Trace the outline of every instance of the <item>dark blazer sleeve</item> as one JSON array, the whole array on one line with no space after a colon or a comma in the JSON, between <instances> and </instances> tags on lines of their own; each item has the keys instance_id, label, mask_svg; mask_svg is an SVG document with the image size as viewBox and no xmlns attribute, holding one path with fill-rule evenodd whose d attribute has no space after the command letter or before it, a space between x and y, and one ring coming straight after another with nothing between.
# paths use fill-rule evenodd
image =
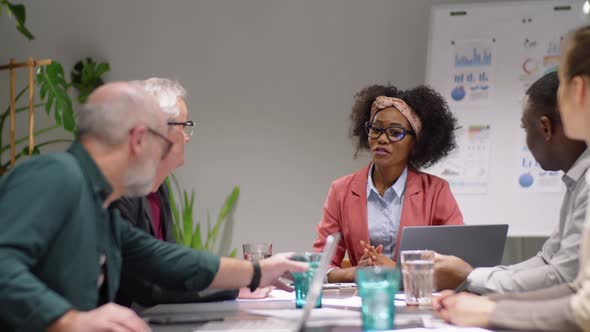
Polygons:
<instances>
[{"instance_id":1,"label":"dark blazer sleeve","mask_svg":"<svg viewBox=\"0 0 590 332\"><path fill-rule=\"evenodd\" d=\"M239 290L214 290L194 291L165 289L155 284L145 281L136 279L130 276L123 275L121 281L121 287L117 296L116 302L122 305L131 306L131 303L135 302L143 306L152 306L160 304L188 303L220 301L237 299Z\"/></svg>"},{"instance_id":2,"label":"dark blazer sleeve","mask_svg":"<svg viewBox=\"0 0 590 332\"><path fill-rule=\"evenodd\" d=\"M133 302L136 302L143 306L151 306L159 304L205 302L229 300L235 299L238 295L238 290L210 290L198 291L176 290L164 288L157 284L140 279L128 273L123 268L120 286L116 299L116 303L130 307ZM149 209L149 204L145 198L123 198L113 203L113 206L119 210L122 217L138 228L153 236L152 227L151 212ZM158 190L162 210L161 212L164 229L164 237L167 242L174 242L174 237L172 233L173 224L168 192L166 186L162 185Z\"/></svg>"},{"instance_id":3,"label":"dark blazer sleeve","mask_svg":"<svg viewBox=\"0 0 590 332\"><path fill-rule=\"evenodd\" d=\"M173 219L171 206L169 192L168 187L164 184L159 187L157 192L160 200L162 209L161 212L163 231L164 240L168 242L176 242L173 231Z\"/></svg>"},{"instance_id":4,"label":"dark blazer sleeve","mask_svg":"<svg viewBox=\"0 0 590 332\"><path fill-rule=\"evenodd\" d=\"M152 221L142 215L143 211L142 204L142 198L138 198L122 197L111 204L109 208L119 210L121 216L135 226L149 233L151 232L146 226L145 221L150 222Z\"/></svg>"}]
</instances>

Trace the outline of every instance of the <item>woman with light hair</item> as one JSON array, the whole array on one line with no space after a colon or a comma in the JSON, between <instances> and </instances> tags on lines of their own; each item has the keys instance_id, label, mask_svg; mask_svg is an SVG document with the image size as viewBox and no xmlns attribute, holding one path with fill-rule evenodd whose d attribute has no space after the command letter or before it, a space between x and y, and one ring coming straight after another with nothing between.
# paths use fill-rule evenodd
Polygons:
<instances>
[{"instance_id":1,"label":"woman with light hair","mask_svg":"<svg viewBox=\"0 0 590 332\"><path fill-rule=\"evenodd\" d=\"M135 226L163 241L176 242L173 233L173 222L168 189L164 182L166 178L177 168L184 164L184 154L185 146L191 139L195 122L188 120L188 110L186 100L186 91L178 81L164 78L151 78L143 81L133 81L132 84L140 87L155 97L162 111L167 115L168 127L168 138L174 143L166 158L161 161L158 167L152 190L147 196L138 198L124 197L113 203L112 207L118 209L124 218L131 222ZM238 296L238 290L191 292L182 292L164 289L154 284L131 277L123 271L120 290L117 296L117 303L129 306L134 302L144 306L150 306L166 303L182 303L212 301L234 299ZM245 289L239 294L243 297L264 297L270 291L267 289L257 290L254 295Z\"/></svg>"}]
</instances>

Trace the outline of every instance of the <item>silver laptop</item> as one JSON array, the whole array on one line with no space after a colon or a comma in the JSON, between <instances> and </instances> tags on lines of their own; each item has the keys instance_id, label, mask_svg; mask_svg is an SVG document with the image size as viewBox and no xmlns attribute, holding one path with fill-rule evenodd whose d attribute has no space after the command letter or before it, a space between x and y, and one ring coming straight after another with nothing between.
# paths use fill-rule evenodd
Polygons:
<instances>
[{"instance_id":1,"label":"silver laptop","mask_svg":"<svg viewBox=\"0 0 590 332\"><path fill-rule=\"evenodd\" d=\"M433 250L441 254L457 256L465 261L474 267L489 267L499 265L502 259L508 228L507 224L499 224L495 225L472 225L450 226L421 226L403 227L399 252L406 250L415 250L426 249Z\"/></svg>"},{"instance_id":2,"label":"silver laptop","mask_svg":"<svg viewBox=\"0 0 590 332\"><path fill-rule=\"evenodd\" d=\"M193 330L195 332L228 330L235 331L250 331L265 330L298 332L304 329L318 298L322 291L323 281L340 239L340 233L334 233L327 238L323 253L318 267L316 271L306 298L306 303L303 309L275 309L278 311L282 311L286 314L288 312L298 314L296 320L278 319L248 320L230 320L219 322L209 322ZM328 310L336 310L334 309L325 309Z\"/></svg>"}]
</instances>

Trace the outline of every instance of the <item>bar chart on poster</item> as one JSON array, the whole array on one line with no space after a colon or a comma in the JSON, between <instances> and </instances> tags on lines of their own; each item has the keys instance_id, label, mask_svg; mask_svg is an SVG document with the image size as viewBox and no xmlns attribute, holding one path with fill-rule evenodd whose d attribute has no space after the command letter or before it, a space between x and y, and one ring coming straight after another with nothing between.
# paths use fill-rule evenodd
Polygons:
<instances>
[{"instance_id":1,"label":"bar chart on poster","mask_svg":"<svg viewBox=\"0 0 590 332\"><path fill-rule=\"evenodd\" d=\"M525 133L521 126L522 102L527 89L533 82L547 73L557 69L562 41L569 31L590 21L582 9L583 1L525 1L462 5L449 5L435 6L431 11L426 82L443 95L460 123L456 132L458 147L447 158L425 171L442 177L448 181L468 224L508 223L510 236L547 236L556 227L565 187L562 182L562 172L542 170L526 146Z\"/></svg>"}]
</instances>

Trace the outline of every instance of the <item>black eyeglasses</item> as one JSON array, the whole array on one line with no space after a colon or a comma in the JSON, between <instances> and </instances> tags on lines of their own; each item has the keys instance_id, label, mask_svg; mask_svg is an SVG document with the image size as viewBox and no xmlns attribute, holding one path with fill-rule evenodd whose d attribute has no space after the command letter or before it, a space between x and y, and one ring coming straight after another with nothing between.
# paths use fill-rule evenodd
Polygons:
<instances>
[{"instance_id":1,"label":"black eyeglasses","mask_svg":"<svg viewBox=\"0 0 590 332\"><path fill-rule=\"evenodd\" d=\"M165 143L161 158L162 160L166 158L166 157L170 151L174 143L169 139L168 138L157 131L149 127L147 127L148 132L149 132L155 136L161 138Z\"/></svg>"},{"instance_id":2,"label":"black eyeglasses","mask_svg":"<svg viewBox=\"0 0 590 332\"><path fill-rule=\"evenodd\" d=\"M401 141L407 134L416 136L414 130L408 130L398 125L391 126L387 128L383 128L371 122L365 122L365 128L367 133L370 138L375 139L379 139L383 133L385 133L390 142L394 142Z\"/></svg>"},{"instance_id":3,"label":"black eyeglasses","mask_svg":"<svg viewBox=\"0 0 590 332\"><path fill-rule=\"evenodd\" d=\"M170 121L166 124L173 126L183 126L183 132L189 137L191 137L193 135L195 123L193 121L179 122Z\"/></svg>"}]
</instances>

